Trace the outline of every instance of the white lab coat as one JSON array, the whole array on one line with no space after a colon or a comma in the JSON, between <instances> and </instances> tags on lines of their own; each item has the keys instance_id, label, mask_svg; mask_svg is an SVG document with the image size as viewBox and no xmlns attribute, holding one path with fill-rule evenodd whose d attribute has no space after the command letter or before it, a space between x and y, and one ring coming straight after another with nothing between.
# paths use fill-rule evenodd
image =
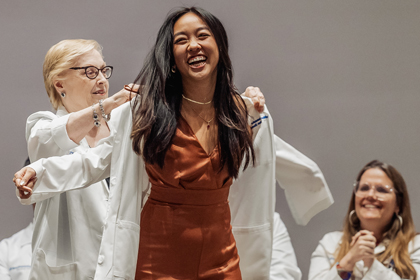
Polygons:
<instances>
[{"instance_id":1,"label":"white lab coat","mask_svg":"<svg viewBox=\"0 0 420 280\"><path fill-rule=\"evenodd\" d=\"M131 128L131 112L129 104L124 104L113 111L111 131L111 136L103 140L101 144L83 154L76 154L59 158L44 159L30 165L37 173L38 180L31 197L27 200L22 200L23 204L32 203L41 197L46 196L52 191L61 192L84 187L107 176L111 177L110 209L104 228L96 269L95 279L133 279L136 265L140 226L140 212L146 200L149 188L148 177L145 171L143 159L133 152L130 138ZM269 279L272 254L272 235L275 200L275 165L280 166L282 172L276 176L280 184L285 190L289 205L297 222L303 224L307 223L312 216L331 205L333 200L320 170L313 162L274 135L271 116L267 110L260 114L254 109L252 103L246 99L251 118L256 156L256 166L239 173L239 177L231 187L229 198L232 216L233 233L237 243L243 279ZM276 148L281 150L276 154Z\"/></svg>"},{"instance_id":2,"label":"white lab coat","mask_svg":"<svg viewBox=\"0 0 420 280\"><path fill-rule=\"evenodd\" d=\"M30 279L86 279L94 277L103 228L106 218L109 194L108 187L104 180L93 184L88 188L74 190L70 192L59 193L54 189L50 189L30 202L37 203L35 208L34 217L33 253L32 268ZM73 142L67 135L66 126L69 115L64 108L60 107L56 114L47 111L34 113L27 119L26 134L28 146L28 151L31 162L48 157L66 155L73 153L83 153L89 150L89 145L84 138L79 145Z\"/></svg>"},{"instance_id":3,"label":"white lab coat","mask_svg":"<svg viewBox=\"0 0 420 280\"><path fill-rule=\"evenodd\" d=\"M12 236L8 238L4 239L0 242L0 280L28 280L31 266L31 244L33 228L34 228L32 221L26 228L16 233Z\"/></svg>"},{"instance_id":4,"label":"white lab coat","mask_svg":"<svg viewBox=\"0 0 420 280\"><path fill-rule=\"evenodd\" d=\"M297 262L294 250L286 227L280 217L279 213L274 213L273 230L273 241L272 256L270 272L270 280L301 280L301 272L297 265Z\"/></svg>"},{"instance_id":5,"label":"white lab coat","mask_svg":"<svg viewBox=\"0 0 420 280\"><path fill-rule=\"evenodd\" d=\"M337 231L335 232L330 232L324 236L315 250L312 255L308 280L341 280L340 276L338 275L335 263L337 262L334 257L334 254L341 241L342 233ZM370 269L364 268L363 261L356 262L352 277L356 280L376 280L380 279L393 280L401 280L402 278L396 274L393 270L385 266L377 260L374 261ZM414 240L410 242L408 250L414 267L418 275L420 275L420 235L417 235ZM375 254L381 253L386 249L382 242L374 250Z\"/></svg>"}]
</instances>

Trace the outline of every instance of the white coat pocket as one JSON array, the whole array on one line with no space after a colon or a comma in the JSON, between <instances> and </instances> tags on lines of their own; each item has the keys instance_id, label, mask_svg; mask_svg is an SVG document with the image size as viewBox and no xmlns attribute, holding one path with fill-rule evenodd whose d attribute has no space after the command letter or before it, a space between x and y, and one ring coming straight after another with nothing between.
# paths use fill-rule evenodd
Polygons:
<instances>
[{"instance_id":1,"label":"white coat pocket","mask_svg":"<svg viewBox=\"0 0 420 280\"><path fill-rule=\"evenodd\" d=\"M60 266L52 266L48 264L47 257L45 253L42 249L38 249L33 257L37 258L32 261L33 265L32 266L32 270L30 276L30 280L48 279L49 280L60 280L64 279L69 280L78 280L77 273L77 268L76 263L72 263Z\"/></svg>"},{"instance_id":2,"label":"white coat pocket","mask_svg":"<svg viewBox=\"0 0 420 280\"><path fill-rule=\"evenodd\" d=\"M119 237L115 240L114 253L114 276L129 280L134 279L136 269L138 253L138 249L140 232L140 226L137 224L129 221L119 220L117 223L116 231L116 235L114 235Z\"/></svg>"},{"instance_id":3,"label":"white coat pocket","mask_svg":"<svg viewBox=\"0 0 420 280\"><path fill-rule=\"evenodd\" d=\"M269 279L271 252L272 243L271 245L272 236L270 222L265 224L252 227L233 227L232 231L236 240L238 252L240 257L240 266L243 277L244 280L249 279L258 280Z\"/></svg>"}]
</instances>

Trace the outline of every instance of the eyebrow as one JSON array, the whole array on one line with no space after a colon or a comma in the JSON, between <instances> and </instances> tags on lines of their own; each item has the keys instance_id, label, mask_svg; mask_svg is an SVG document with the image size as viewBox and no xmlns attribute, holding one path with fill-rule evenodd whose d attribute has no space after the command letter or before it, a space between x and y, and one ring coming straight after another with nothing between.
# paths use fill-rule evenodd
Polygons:
<instances>
[{"instance_id":1,"label":"eyebrow","mask_svg":"<svg viewBox=\"0 0 420 280\"><path fill-rule=\"evenodd\" d=\"M105 62L102 64L101 65L99 68L103 68L103 67L107 66ZM92 67L90 66L97 67L94 65L90 64L86 66L81 66L84 67Z\"/></svg>"},{"instance_id":2,"label":"eyebrow","mask_svg":"<svg viewBox=\"0 0 420 280\"><path fill-rule=\"evenodd\" d=\"M198 32L202 30L208 30L210 32L212 31L206 26L202 26L204 27L200 27L194 32ZM183 31L182 31L175 33L174 36L175 37L179 35L185 35L187 34Z\"/></svg>"}]
</instances>

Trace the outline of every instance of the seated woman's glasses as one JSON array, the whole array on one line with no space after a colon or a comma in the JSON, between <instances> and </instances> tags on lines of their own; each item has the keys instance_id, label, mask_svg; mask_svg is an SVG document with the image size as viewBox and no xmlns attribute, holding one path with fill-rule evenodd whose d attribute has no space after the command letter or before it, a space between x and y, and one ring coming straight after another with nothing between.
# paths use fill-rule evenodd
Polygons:
<instances>
[{"instance_id":1,"label":"seated woman's glasses","mask_svg":"<svg viewBox=\"0 0 420 280\"><path fill-rule=\"evenodd\" d=\"M355 195L362 198L366 197L370 194L370 190L373 189L374 193L374 194L378 200L384 200L390 196L394 191L390 186L386 185L376 185L365 183L361 184L355 183L354 187L354 191Z\"/></svg>"}]
</instances>

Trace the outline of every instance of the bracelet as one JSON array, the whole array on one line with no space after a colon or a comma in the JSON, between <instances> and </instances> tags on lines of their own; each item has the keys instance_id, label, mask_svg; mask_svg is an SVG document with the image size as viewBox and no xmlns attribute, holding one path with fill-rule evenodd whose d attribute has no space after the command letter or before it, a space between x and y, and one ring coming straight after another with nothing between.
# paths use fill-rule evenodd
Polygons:
<instances>
[{"instance_id":1,"label":"bracelet","mask_svg":"<svg viewBox=\"0 0 420 280\"><path fill-rule=\"evenodd\" d=\"M93 115L94 124L96 127L100 127L101 125L98 115L96 112L95 107L94 109L94 105L92 105Z\"/></svg>"},{"instance_id":2,"label":"bracelet","mask_svg":"<svg viewBox=\"0 0 420 280\"><path fill-rule=\"evenodd\" d=\"M352 275L352 271L347 271L342 268L339 264L339 262L337 262L336 266L337 272L341 279L345 280L349 280L350 279Z\"/></svg>"},{"instance_id":3,"label":"bracelet","mask_svg":"<svg viewBox=\"0 0 420 280\"><path fill-rule=\"evenodd\" d=\"M107 116L105 113L105 111L103 107L103 101L101 98L99 101L99 106L101 111L102 117L107 123L111 118L111 114L110 112Z\"/></svg>"}]
</instances>

